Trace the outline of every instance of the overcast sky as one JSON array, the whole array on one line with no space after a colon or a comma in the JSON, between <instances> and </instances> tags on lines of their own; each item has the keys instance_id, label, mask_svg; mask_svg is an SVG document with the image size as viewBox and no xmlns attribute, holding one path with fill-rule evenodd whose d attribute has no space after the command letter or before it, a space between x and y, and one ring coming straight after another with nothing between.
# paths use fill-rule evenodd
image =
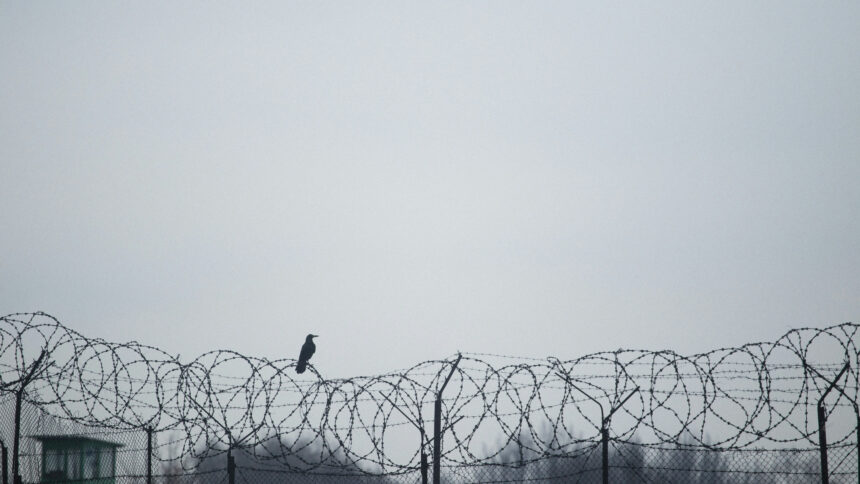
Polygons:
<instances>
[{"instance_id":1,"label":"overcast sky","mask_svg":"<svg viewBox=\"0 0 860 484\"><path fill-rule=\"evenodd\" d=\"M118 341L137 340L189 358L222 347L269 358L296 358L305 333L321 334L313 364L331 376L377 373L465 351L568 358L621 347L693 352L777 337L793 326L824 326L858 319L860 298L860 2L840 2L338 2L3 2L0 6L0 313L43 310L87 335Z\"/></svg>"}]
</instances>

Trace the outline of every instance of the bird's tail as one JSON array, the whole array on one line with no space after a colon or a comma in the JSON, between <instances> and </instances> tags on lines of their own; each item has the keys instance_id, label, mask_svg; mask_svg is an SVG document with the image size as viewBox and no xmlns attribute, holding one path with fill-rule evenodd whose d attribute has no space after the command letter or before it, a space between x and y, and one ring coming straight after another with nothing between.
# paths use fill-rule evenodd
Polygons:
<instances>
[{"instance_id":1,"label":"bird's tail","mask_svg":"<svg viewBox=\"0 0 860 484\"><path fill-rule=\"evenodd\" d=\"M297 364L295 369L296 373L300 373L299 374L303 373L306 369L307 362L303 360L300 360Z\"/></svg>"}]
</instances>

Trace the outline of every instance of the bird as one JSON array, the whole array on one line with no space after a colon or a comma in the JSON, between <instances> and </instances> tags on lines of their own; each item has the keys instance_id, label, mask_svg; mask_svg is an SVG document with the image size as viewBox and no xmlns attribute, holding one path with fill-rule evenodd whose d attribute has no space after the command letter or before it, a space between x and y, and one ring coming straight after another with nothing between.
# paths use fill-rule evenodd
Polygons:
<instances>
[{"instance_id":1,"label":"bird","mask_svg":"<svg viewBox=\"0 0 860 484\"><path fill-rule=\"evenodd\" d=\"M315 353L316 347L312 339L319 336L312 334L308 334L306 338L305 342L302 346L297 364L295 369L297 373L302 374L306 369L307 363L311 356Z\"/></svg>"}]
</instances>

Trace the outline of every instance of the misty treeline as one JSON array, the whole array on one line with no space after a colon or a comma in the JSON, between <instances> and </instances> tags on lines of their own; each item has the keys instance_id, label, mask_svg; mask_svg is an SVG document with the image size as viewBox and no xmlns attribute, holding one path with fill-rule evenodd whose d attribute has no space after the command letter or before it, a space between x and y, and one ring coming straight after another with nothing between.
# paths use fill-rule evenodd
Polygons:
<instances>
[{"instance_id":1,"label":"misty treeline","mask_svg":"<svg viewBox=\"0 0 860 484\"><path fill-rule=\"evenodd\" d=\"M765 483L799 483L816 482L819 475L817 452L771 451L764 452L746 451L719 451L679 444L673 447L655 447L632 442L609 442L609 481L615 483L758 484ZM481 470L469 472L483 481L537 482L566 482L599 483L602 479L602 447L600 442L592 442L570 455L531 456L530 460L521 460L518 451L513 448L498 459L498 464L482 466Z\"/></svg>"},{"instance_id":2,"label":"misty treeline","mask_svg":"<svg viewBox=\"0 0 860 484\"><path fill-rule=\"evenodd\" d=\"M648 483L733 484L815 482L819 474L818 450L738 450L724 451L707 449L688 442L680 442L673 447L644 445L636 442L609 442L609 469L610 483ZM443 467L444 482L458 483L477 482L565 482L599 483L602 476L602 447L600 441L582 440L559 447L560 451L553 455L541 455L531 450L533 438L554 438L550 427L501 443L501 451L485 464ZM366 474L340 452L331 452L315 441L283 442L273 439L250 450L234 450L237 483L264 484L303 482L326 484L355 483L420 483L420 474L416 471L402 475L375 476ZM162 466L162 475L158 482L165 484L203 484L211 482L226 482L226 453L222 447L213 446L197 455L209 455L184 464L187 472L178 460L167 460ZM282 449L297 449L287 456ZM287 469L309 469L302 472ZM832 482L842 482L837 476Z\"/></svg>"},{"instance_id":3,"label":"misty treeline","mask_svg":"<svg viewBox=\"0 0 860 484\"><path fill-rule=\"evenodd\" d=\"M273 438L256 446L253 450L235 448L232 452L236 470L235 483L266 484L301 482L325 484L355 483L382 484L399 482L396 476L369 475L348 459L343 452L324 448L319 441L302 439L294 441L280 440ZM212 446L195 453L204 457L194 459L189 457L181 462L175 459L164 461L161 467L162 475L158 482L165 484L206 484L212 482L228 482L224 478L227 473L227 454L223 446ZM294 449L287 453L285 449ZM302 471L290 469L307 469ZM183 469L194 469L189 472ZM170 454L178 455L175 451Z\"/></svg>"},{"instance_id":4,"label":"misty treeline","mask_svg":"<svg viewBox=\"0 0 860 484\"><path fill-rule=\"evenodd\" d=\"M627 442L608 441L609 482L615 483L759 484L764 483L801 483L816 482L819 476L818 449L799 451L795 449L777 450L728 450L709 449L685 439L672 446L642 445L635 440ZM553 455L542 455L530 450L537 447L531 444L535 437L523 432L517 440L509 442L497 456L494 463L464 472L466 477L475 477L467 482L565 482L602 483L603 446L599 440L584 440L557 446L561 451ZM544 442L550 442L557 434L549 427L533 433ZM830 482L844 482L838 476Z\"/></svg>"}]
</instances>

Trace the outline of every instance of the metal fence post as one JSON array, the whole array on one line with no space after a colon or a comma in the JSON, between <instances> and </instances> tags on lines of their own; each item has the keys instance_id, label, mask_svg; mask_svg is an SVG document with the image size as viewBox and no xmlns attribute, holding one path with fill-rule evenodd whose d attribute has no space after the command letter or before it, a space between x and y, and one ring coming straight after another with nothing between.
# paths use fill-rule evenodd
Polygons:
<instances>
[{"instance_id":1,"label":"metal fence post","mask_svg":"<svg viewBox=\"0 0 860 484\"><path fill-rule=\"evenodd\" d=\"M21 481L19 474L19 452L20 430L20 424L22 400L23 388L22 388L16 392L14 420L13 453L12 466L12 475L14 483L17 484Z\"/></svg>"},{"instance_id":2,"label":"metal fence post","mask_svg":"<svg viewBox=\"0 0 860 484\"><path fill-rule=\"evenodd\" d=\"M829 484L829 476L827 451L826 422L827 417L824 405L824 401L827 396L842 376L850 368L850 361L848 361L827 388L820 398L817 405L817 412L819 431L820 459L821 475L822 484ZM839 392L844 394L841 389L838 389Z\"/></svg>"},{"instance_id":3,"label":"metal fence post","mask_svg":"<svg viewBox=\"0 0 860 484\"><path fill-rule=\"evenodd\" d=\"M857 446L857 484L860 484L860 407L858 407L856 401L854 404L854 414L857 418L857 426L855 429L855 437L856 441L854 442Z\"/></svg>"},{"instance_id":4,"label":"metal fence post","mask_svg":"<svg viewBox=\"0 0 860 484\"><path fill-rule=\"evenodd\" d=\"M228 484L235 484L235 463L234 458L232 454L232 448L229 448L227 454L227 466L228 480Z\"/></svg>"},{"instance_id":5,"label":"metal fence post","mask_svg":"<svg viewBox=\"0 0 860 484\"><path fill-rule=\"evenodd\" d=\"M822 484L829 484L829 476L828 465L827 448L826 425L826 419L825 410L820 402L817 408L817 412L819 435L820 457L820 462L821 478Z\"/></svg>"},{"instance_id":6,"label":"metal fence post","mask_svg":"<svg viewBox=\"0 0 860 484\"><path fill-rule=\"evenodd\" d=\"M147 434L147 484L152 484L152 459L153 451L152 438L153 430L151 426L146 428Z\"/></svg>"},{"instance_id":7,"label":"metal fence post","mask_svg":"<svg viewBox=\"0 0 860 484\"><path fill-rule=\"evenodd\" d=\"M603 484L609 484L609 467L608 452L609 454L608 443L609 431L605 421L603 427L601 431L602 435L602 480Z\"/></svg>"},{"instance_id":8,"label":"metal fence post","mask_svg":"<svg viewBox=\"0 0 860 484\"><path fill-rule=\"evenodd\" d=\"M433 470L433 484L441 484L440 470L441 448L441 414L442 394L449 381L457 367L463 355L458 355L457 359L453 365L448 376L439 390L435 401L434 412L434 447Z\"/></svg>"},{"instance_id":9,"label":"metal fence post","mask_svg":"<svg viewBox=\"0 0 860 484\"><path fill-rule=\"evenodd\" d=\"M434 410L434 437L433 460L433 484L440 484L440 466L441 444L441 395L438 395L435 401Z\"/></svg>"},{"instance_id":10,"label":"metal fence post","mask_svg":"<svg viewBox=\"0 0 860 484\"><path fill-rule=\"evenodd\" d=\"M422 484L428 484L428 469L429 467L424 445L425 439L423 427L420 431L421 445L420 468L422 479ZM857 431L860 432L860 430Z\"/></svg>"},{"instance_id":11,"label":"metal fence post","mask_svg":"<svg viewBox=\"0 0 860 484\"><path fill-rule=\"evenodd\" d=\"M0 442L0 446L2 446L2 484L8 484L8 467L7 469L8 461L8 449L3 442Z\"/></svg>"},{"instance_id":12,"label":"metal fence post","mask_svg":"<svg viewBox=\"0 0 860 484\"><path fill-rule=\"evenodd\" d=\"M20 445L20 426L22 402L24 391L29 382L32 380L46 353L44 348L40 355L32 365L26 376L20 379L20 386L16 392L15 411L15 420L12 463L12 476L15 484L20 484L22 480L19 467Z\"/></svg>"}]
</instances>

